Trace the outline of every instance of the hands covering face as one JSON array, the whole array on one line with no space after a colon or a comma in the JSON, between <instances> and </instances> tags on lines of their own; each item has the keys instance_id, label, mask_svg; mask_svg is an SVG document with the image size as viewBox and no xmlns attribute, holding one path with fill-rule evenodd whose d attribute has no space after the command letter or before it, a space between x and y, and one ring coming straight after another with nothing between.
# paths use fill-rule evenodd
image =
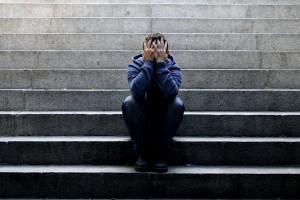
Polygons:
<instances>
[{"instance_id":1,"label":"hands covering face","mask_svg":"<svg viewBox=\"0 0 300 200\"><path fill-rule=\"evenodd\" d=\"M167 53L167 43L168 42L164 43L162 36L160 40L152 41L151 38L148 42L144 41L144 45L143 56L144 60L152 60L156 62L161 62L167 59L168 54Z\"/></svg>"}]
</instances>

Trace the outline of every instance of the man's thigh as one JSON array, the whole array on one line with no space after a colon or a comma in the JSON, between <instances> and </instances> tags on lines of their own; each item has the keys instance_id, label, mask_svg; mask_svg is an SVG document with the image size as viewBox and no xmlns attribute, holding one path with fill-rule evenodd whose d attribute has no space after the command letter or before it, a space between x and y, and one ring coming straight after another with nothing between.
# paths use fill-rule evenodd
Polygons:
<instances>
[{"instance_id":1,"label":"man's thigh","mask_svg":"<svg viewBox=\"0 0 300 200\"><path fill-rule=\"evenodd\" d=\"M158 102L152 101L148 100L150 101L146 101L145 106L145 111L146 127L146 131L150 133L151 135L155 134L158 130L159 126L159 122L161 113L162 107Z\"/></svg>"}]
</instances>

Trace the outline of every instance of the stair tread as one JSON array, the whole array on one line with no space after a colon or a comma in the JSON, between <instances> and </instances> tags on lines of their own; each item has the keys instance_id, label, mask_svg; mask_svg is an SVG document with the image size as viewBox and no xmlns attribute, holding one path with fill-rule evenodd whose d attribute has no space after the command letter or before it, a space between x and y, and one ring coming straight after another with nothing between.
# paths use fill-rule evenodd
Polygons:
<instances>
[{"instance_id":1,"label":"stair tread","mask_svg":"<svg viewBox=\"0 0 300 200\"><path fill-rule=\"evenodd\" d=\"M42 91L46 92L49 91L54 91L56 92L61 91L65 92L72 91L78 91L87 92L92 91L90 92L104 91L108 92L119 91L131 91L128 89L23 89L11 88L9 89L0 89L0 91L31 91L35 92ZM248 92L255 91L253 92L262 91L268 91L272 92L281 91L292 91L299 92L300 90L300 89L272 89L266 88L268 89L179 89L182 91L250 91Z\"/></svg>"},{"instance_id":2,"label":"stair tread","mask_svg":"<svg viewBox=\"0 0 300 200\"><path fill-rule=\"evenodd\" d=\"M132 166L122 166L102 165L98 166L92 165L0 165L0 173L119 173L137 173ZM269 167L251 166L169 166L169 170L166 174L300 174L300 166L273 166ZM148 173L153 173L152 171Z\"/></svg>"},{"instance_id":3,"label":"stair tread","mask_svg":"<svg viewBox=\"0 0 300 200\"><path fill-rule=\"evenodd\" d=\"M36 114L45 115L78 115L120 115L123 113L120 111L0 111L0 115L38 115ZM255 111L208 111L204 112L194 111L186 111L185 110L184 115L243 115L247 116L252 115L274 115L278 116L278 115L282 116L287 115L300 115L300 112L291 112L271 111L263 111L259 112Z\"/></svg>"},{"instance_id":4,"label":"stair tread","mask_svg":"<svg viewBox=\"0 0 300 200\"><path fill-rule=\"evenodd\" d=\"M130 136L4 136L0 138L0 142L130 142ZM300 137L189 137L180 136L182 137L175 136L173 140L176 142L279 142L296 143L300 142Z\"/></svg>"}]
</instances>

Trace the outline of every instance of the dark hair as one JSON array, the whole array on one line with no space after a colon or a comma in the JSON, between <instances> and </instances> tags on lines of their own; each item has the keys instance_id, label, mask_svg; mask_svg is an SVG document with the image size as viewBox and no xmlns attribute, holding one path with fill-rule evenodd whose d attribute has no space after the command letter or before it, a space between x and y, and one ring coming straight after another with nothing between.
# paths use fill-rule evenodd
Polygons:
<instances>
[{"instance_id":1,"label":"dark hair","mask_svg":"<svg viewBox=\"0 0 300 200\"><path fill-rule=\"evenodd\" d=\"M145 39L147 43L149 40L155 41L158 40L161 40L162 37L165 44L166 40L167 41L164 35L160 33L153 33L149 34ZM169 45L167 42L167 47L166 49L168 53L168 45ZM144 42L143 44L143 50L144 48Z\"/></svg>"}]
</instances>

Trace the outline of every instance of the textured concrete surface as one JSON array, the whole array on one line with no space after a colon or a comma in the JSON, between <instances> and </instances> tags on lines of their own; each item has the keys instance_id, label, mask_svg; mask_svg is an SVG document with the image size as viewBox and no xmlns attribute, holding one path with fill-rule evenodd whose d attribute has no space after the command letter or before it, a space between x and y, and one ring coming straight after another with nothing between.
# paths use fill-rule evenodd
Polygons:
<instances>
[{"instance_id":1,"label":"textured concrete surface","mask_svg":"<svg viewBox=\"0 0 300 200\"><path fill-rule=\"evenodd\" d=\"M4 166L0 176L0 184L4 186L0 190L0 196L8 198L31 198L34 196L36 198L78 198L76 197L86 198L162 198L166 196L169 198L273 198L296 198L300 195L299 190L299 168L264 168L256 167L242 168L238 167L234 168L221 167L178 167L170 168L170 172L165 174L149 173L134 173L132 167L110 166L99 167L81 166L57 166L45 167L47 166L35 167L26 166L20 167ZM136 185L135 189L132 189L132 185ZM61 190L62 187L67 189Z\"/></svg>"},{"instance_id":2,"label":"textured concrete surface","mask_svg":"<svg viewBox=\"0 0 300 200\"><path fill-rule=\"evenodd\" d=\"M299 98L299 90L248 90L243 90L189 90L184 90L179 94L182 98L187 104L187 110L196 111L291 111L291 112L300 110L300 105L297 103Z\"/></svg>"},{"instance_id":3,"label":"textured concrete surface","mask_svg":"<svg viewBox=\"0 0 300 200\"><path fill-rule=\"evenodd\" d=\"M10 88L14 89L19 88L30 88L31 86L32 80L31 82L32 75L32 71L30 70L0 70L0 88L4 89L8 89Z\"/></svg>"},{"instance_id":4,"label":"textured concrete surface","mask_svg":"<svg viewBox=\"0 0 300 200\"><path fill-rule=\"evenodd\" d=\"M17 4L0 4L0 8L1 12L0 17L145 17L150 16L150 6L146 4L143 5L139 4L77 4Z\"/></svg>"},{"instance_id":5,"label":"textured concrete surface","mask_svg":"<svg viewBox=\"0 0 300 200\"><path fill-rule=\"evenodd\" d=\"M300 15L298 11L300 5L215 5L193 4L0 4L0 8L1 12L0 17L188 17L211 18L299 18Z\"/></svg>"},{"instance_id":6,"label":"textured concrete surface","mask_svg":"<svg viewBox=\"0 0 300 200\"><path fill-rule=\"evenodd\" d=\"M74 4L79 3L96 3L94 4L101 3L101 4L108 3L137 3L141 4L154 3L192 3L197 4L195 3L204 4L260 4L281 5L279 4L288 5L298 5L300 4L298 0L100 0L102 1L96 0L0 0L0 3L50 3L48 4L55 3L70 3Z\"/></svg>"},{"instance_id":7,"label":"textured concrete surface","mask_svg":"<svg viewBox=\"0 0 300 200\"><path fill-rule=\"evenodd\" d=\"M300 74L300 70L183 70L183 79L182 88L185 89L237 89L245 88L243 89L266 89L270 88L277 89L296 89L300 88L300 79L299 81Z\"/></svg>"},{"instance_id":8,"label":"textured concrete surface","mask_svg":"<svg viewBox=\"0 0 300 200\"><path fill-rule=\"evenodd\" d=\"M30 111L117 111L121 110L121 102L131 93L127 90L61 90L46 90L42 89L30 90L4 90L2 88L1 93L2 97L0 97L2 111L16 110L19 111L23 110ZM289 90L267 89L262 90L246 89L235 90L231 89L182 89L179 93L179 97L183 100L186 106L186 111L285 111L293 112L300 111L300 102L298 101L300 93L298 89Z\"/></svg>"},{"instance_id":9,"label":"textured concrete surface","mask_svg":"<svg viewBox=\"0 0 300 200\"><path fill-rule=\"evenodd\" d=\"M282 50L287 51L299 51L300 49L300 35L298 34L291 34L293 35L286 34L278 35L274 34L264 35L262 34L257 36L257 45L258 43L257 49L264 51L278 51Z\"/></svg>"},{"instance_id":10,"label":"textured concrete surface","mask_svg":"<svg viewBox=\"0 0 300 200\"><path fill-rule=\"evenodd\" d=\"M83 70L80 69L76 70L0 70L2 78L0 82L0 88L4 89L8 88L17 89L27 88L40 89L122 89L128 89L127 74L126 69L110 70ZM184 89L270 89L296 89L300 88L300 82L299 78L300 74L300 70L234 70L199 70L190 70L182 69L182 81L181 88Z\"/></svg>"},{"instance_id":11,"label":"textured concrete surface","mask_svg":"<svg viewBox=\"0 0 300 200\"><path fill-rule=\"evenodd\" d=\"M216 19L182 18L0 18L0 33L80 33L147 33L152 32L177 33L300 33L300 27L298 19Z\"/></svg>"},{"instance_id":12,"label":"textured concrete surface","mask_svg":"<svg viewBox=\"0 0 300 200\"><path fill-rule=\"evenodd\" d=\"M0 112L0 135L3 136L120 136L129 135L120 111L116 112L68 112L64 111L46 112L33 111L27 112L9 112ZM227 136L250 137L300 137L300 112L185 112L182 122L176 134L178 136Z\"/></svg>"},{"instance_id":13,"label":"textured concrete surface","mask_svg":"<svg viewBox=\"0 0 300 200\"><path fill-rule=\"evenodd\" d=\"M0 51L0 68L3 69L127 69L127 65L131 62L131 58L141 52L141 50L132 51L124 50L117 51L112 50L80 51L28 51ZM176 50L170 50L176 61L182 69L300 69L300 52L271 52L249 51L212 51L198 50L192 51L184 50L180 51Z\"/></svg>"},{"instance_id":14,"label":"textured concrete surface","mask_svg":"<svg viewBox=\"0 0 300 200\"><path fill-rule=\"evenodd\" d=\"M0 36L1 50L97 50L101 49L106 50L140 50L142 47L141 41L143 41L147 34L4 34ZM258 46L256 44L256 34L174 34L166 34L166 36L172 44L172 49L177 50L256 50ZM279 38L283 37L282 42L286 40L290 42L296 36L292 35L283 36L281 35L275 35L272 39L279 37ZM264 40L269 38L268 37L259 39L267 45L270 40ZM292 48L284 45L276 50L285 50L285 48ZM267 46L263 49L268 50ZM297 48L294 44L293 48ZM274 51L273 47L271 50Z\"/></svg>"},{"instance_id":15,"label":"textured concrete surface","mask_svg":"<svg viewBox=\"0 0 300 200\"><path fill-rule=\"evenodd\" d=\"M300 197L300 157L300 91L299 72L300 52L299 0L181 0L115 0L109 1L103 0L0 0L0 88L0 198L7 198L201 198L259 198L294 199ZM171 146L171 154L168 159L171 166L167 174L137 173L133 169L134 158L130 139L121 114L121 103L129 93L126 78L126 69L133 55L141 52L142 40L150 32L165 32L172 52L183 71L183 85L179 95L187 106L183 121ZM262 164L269 167L255 167Z\"/></svg>"},{"instance_id":16,"label":"textured concrete surface","mask_svg":"<svg viewBox=\"0 0 300 200\"><path fill-rule=\"evenodd\" d=\"M298 18L300 14L299 11L299 5L237 5L212 5L190 4L177 4L162 6L158 4L152 4L151 7L151 17L187 17L210 18ZM173 11L176 10L176 12Z\"/></svg>"},{"instance_id":17,"label":"textured concrete surface","mask_svg":"<svg viewBox=\"0 0 300 200\"><path fill-rule=\"evenodd\" d=\"M128 89L127 74L127 70L54 70L34 70L32 78L32 88L46 88L50 89L57 88L74 88L72 89L80 88L85 89L83 88L90 89Z\"/></svg>"},{"instance_id":18,"label":"textured concrete surface","mask_svg":"<svg viewBox=\"0 0 300 200\"><path fill-rule=\"evenodd\" d=\"M144 34L2 34L0 37L1 50L97 50L101 49L106 50L141 50L141 41L148 35ZM166 34L166 36L172 45L172 50L251 50L274 51L299 51L300 47L300 38L299 34Z\"/></svg>"},{"instance_id":19,"label":"textured concrete surface","mask_svg":"<svg viewBox=\"0 0 300 200\"><path fill-rule=\"evenodd\" d=\"M24 108L24 95L23 91L19 90L1 90L0 95L0 110L3 111L19 110L23 110Z\"/></svg>"},{"instance_id":20,"label":"textured concrete surface","mask_svg":"<svg viewBox=\"0 0 300 200\"><path fill-rule=\"evenodd\" d=\"M0 21L1 33L135 33L147 33L152 32L150 29L152 19L148 18L2 18ZM101 24L101 26L98 25Z\"/></svg>"},{"instance_id":21,"label":"textured concrete surface","mask_svg":"<svg viewBox=\"0 0 300 200\"><path fill-rule=\"evenodd\" d=\"M0 151L1 149L0 163L16 165L25 164L35 165L46 164L62 164L66 165L83 164L106 165L108 164L115 165L134 163L135 161L132 149L132 145L129 137L90 137L86 136L78 137L57 137L53 136L45 137L0 137ZM174 141L171 145L171 151L168 158L169 164L174 165L251 165L259 166L262 165L300 165L300 160L298 154L300 151L300 138L231 138L221 137L217 138L193 137L175 137Z\"/></svg>"},{"instance_id":22,"label":"textured concrete surface","mask_svg":"<svg viewBox=\"0 0 300 200\"><path fill-rule=\"evenodd\" d=\"M275 4L282 4L286 5L290 4L295 5L299 5L300 3L298 0L228 0L228 3L233 4L272 4L270 5Z\"/></svg>"},{"instance_id":23,"label":"textured concrete surface","mask_svg":"<svg viewBox=\"0 0 300 200\"><path fill-rule=\"evenodd\" d=\"M300 93L300 90L181 90L179 95L185 103L187 111L300 111L300 102L298 101ZM119 111L121 108L121 102L130 94L128 90L50 90L46 91L42 90L27 90L25 93L25 110L46 111L56 110L57 111L70 111L74 110L85 111Z\"/></svg>"}]
</instances>

